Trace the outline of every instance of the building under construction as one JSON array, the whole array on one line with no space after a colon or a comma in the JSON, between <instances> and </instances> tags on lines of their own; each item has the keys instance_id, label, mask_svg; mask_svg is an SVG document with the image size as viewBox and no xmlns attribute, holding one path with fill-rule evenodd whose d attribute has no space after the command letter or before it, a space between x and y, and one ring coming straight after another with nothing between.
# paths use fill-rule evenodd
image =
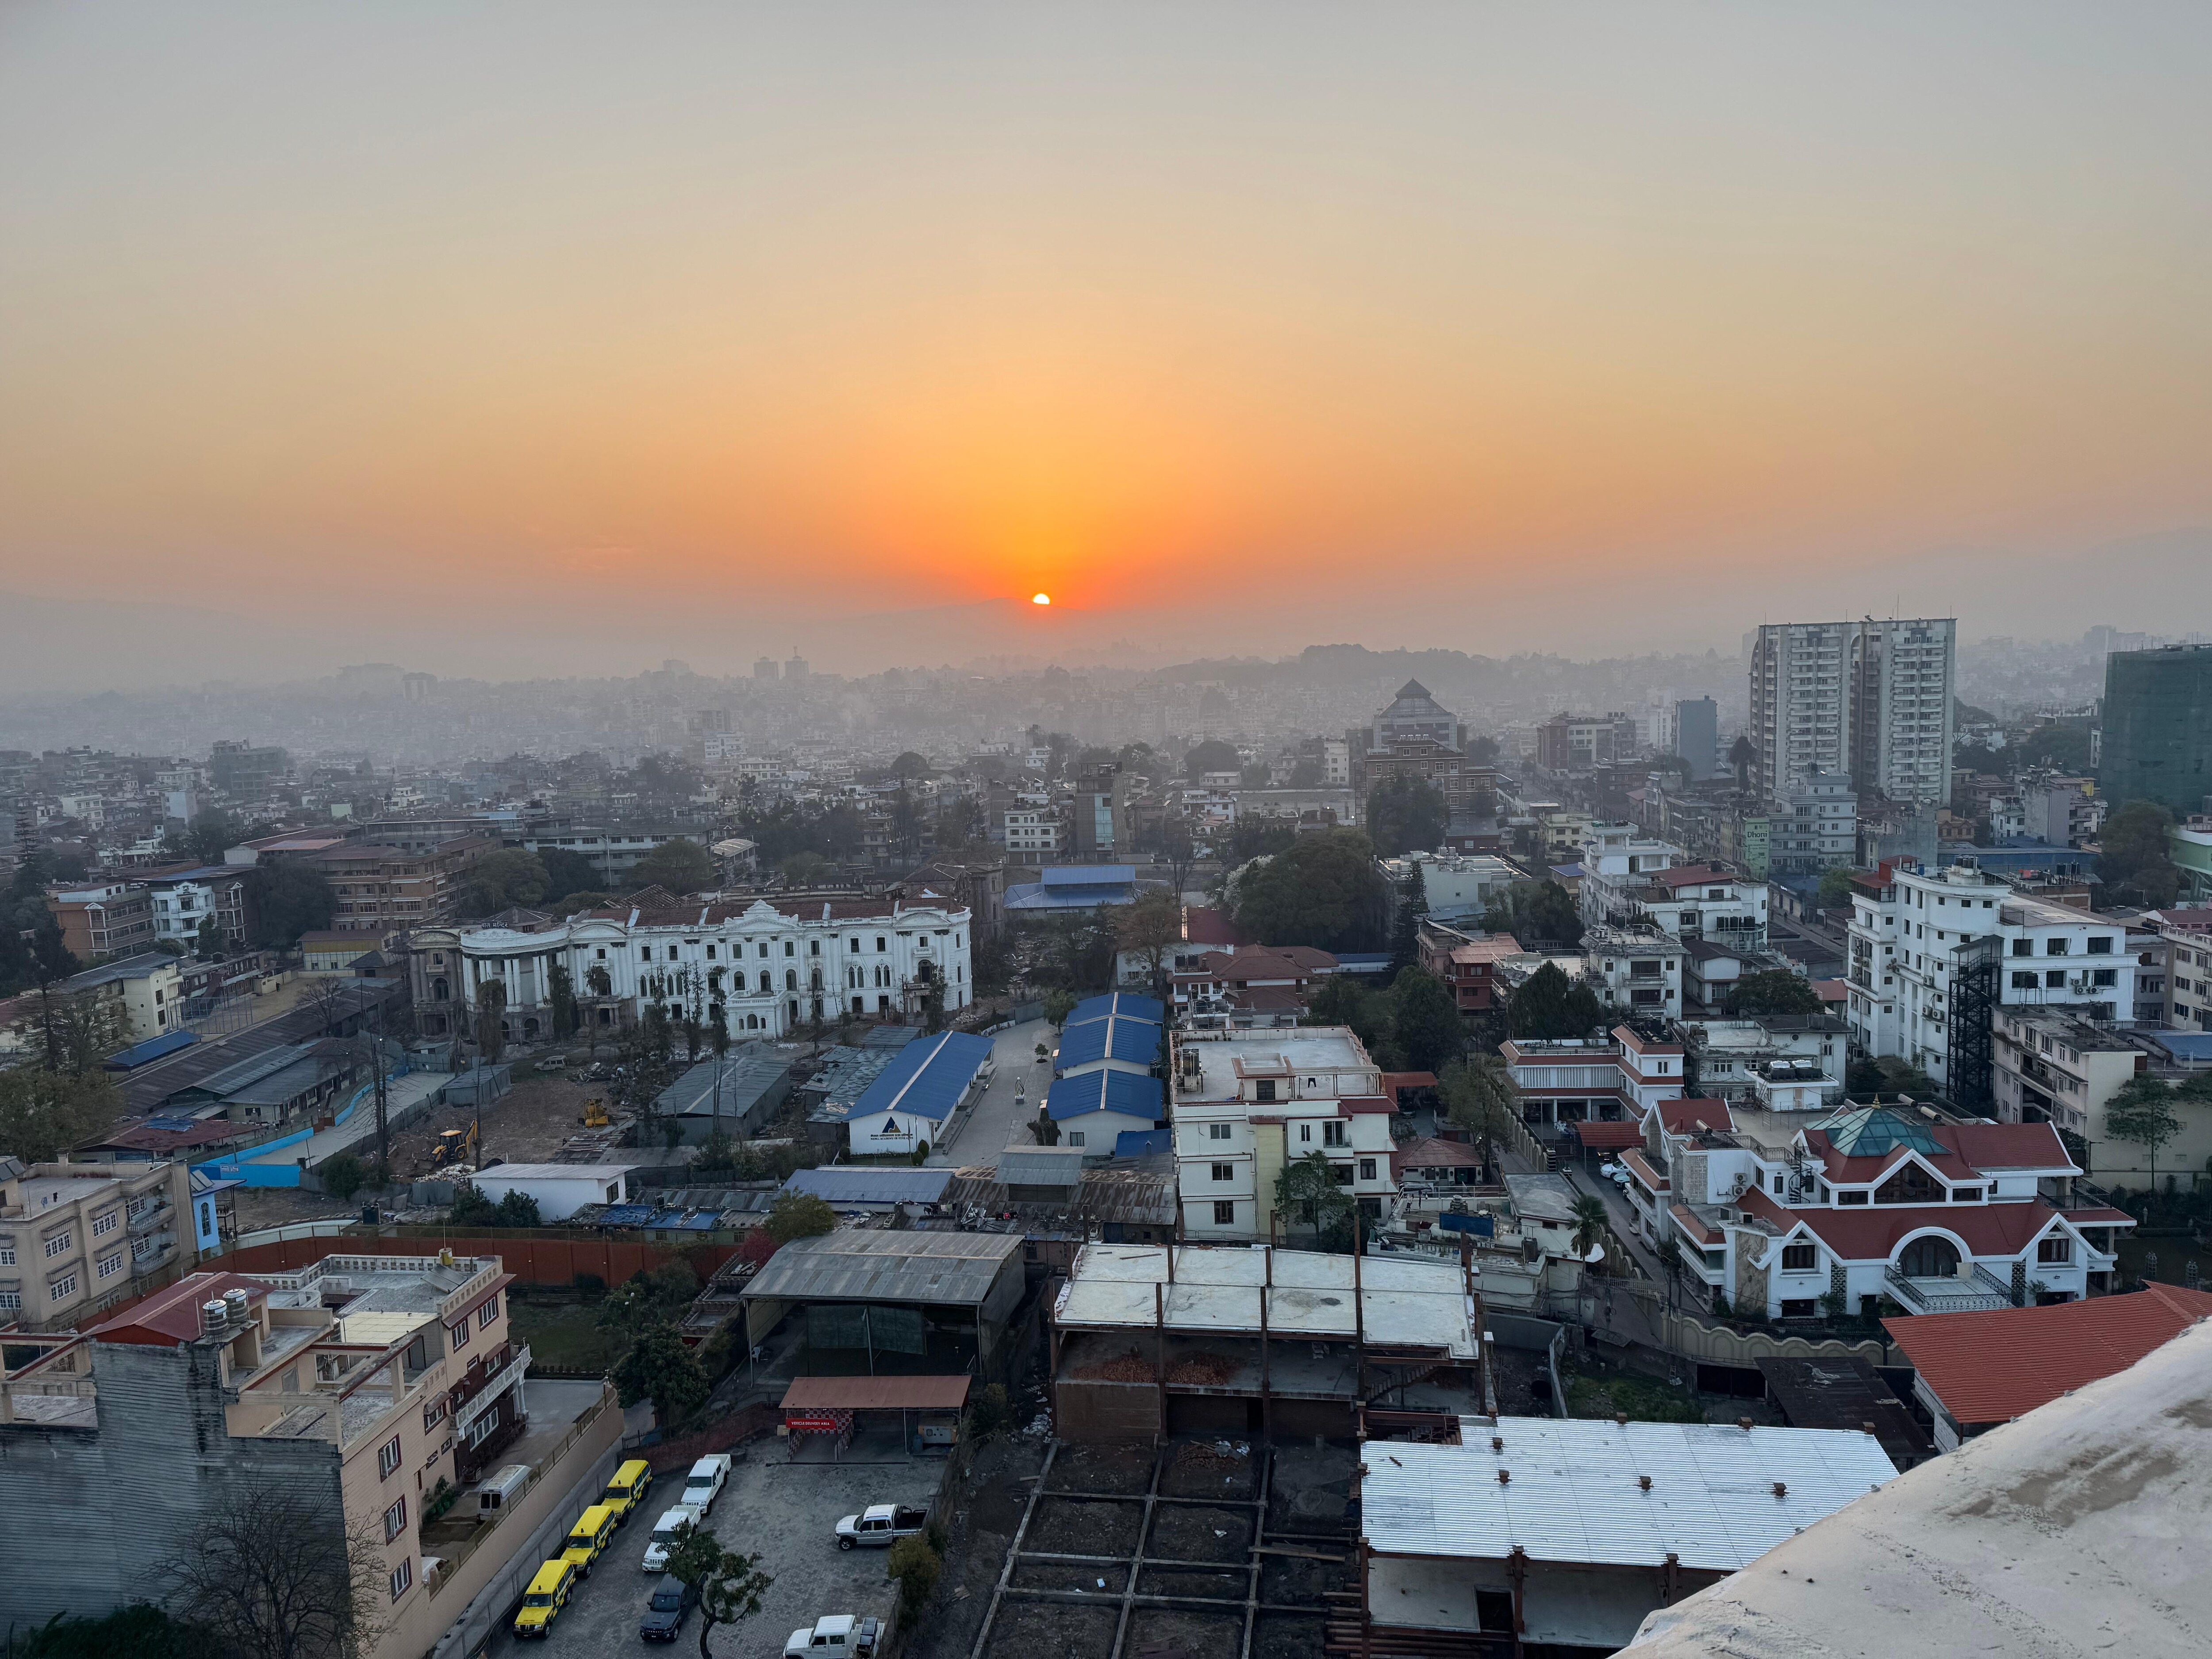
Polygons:
<instances>
[{"instance_id":1,"label":"building under construction","mask_svg":"<svg viewBox=\"0 0 2212 1659\"><path fill-rule=\"evenodd\" d=\"M1469 1262L1431 1256L1334 1255L1261 1245L1217 1246L1091 1243L1081 1247L1052 1310L1050 1365L1056 1431L1064 1441L1156 1441L1185 1434L1351 1438L1368 1422L1384 1432L1496 1410L1495 1381Z\"/></svg>"}]
</instances>

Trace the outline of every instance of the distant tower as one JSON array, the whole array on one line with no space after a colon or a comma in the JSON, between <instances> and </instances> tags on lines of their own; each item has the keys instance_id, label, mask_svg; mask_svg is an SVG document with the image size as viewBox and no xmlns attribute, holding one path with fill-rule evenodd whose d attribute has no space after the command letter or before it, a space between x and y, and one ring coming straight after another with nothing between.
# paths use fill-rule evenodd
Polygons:
<instances>
[{"instance_id":1,"label":"distant tower","mask_svg":"<svg viewBox=\"0 0 2212 1659\"><path fill-rule=\"evenodd\" d=\"M753 677L757 682L774 683L779 679L779 667L775 659L764 656L756 659L753 671Z\"/></svg>"},{"instance_id":2,"label":"distant tower","mask_svg":"<svg viewBox=\"0 0 2212 1659\"><path fill-rule=\"evenodd\" d=\"M802 681L807 678L809 674L809 664L795 649L783 668L783 678L787 681Z\"/></svg>"}]
</instances>

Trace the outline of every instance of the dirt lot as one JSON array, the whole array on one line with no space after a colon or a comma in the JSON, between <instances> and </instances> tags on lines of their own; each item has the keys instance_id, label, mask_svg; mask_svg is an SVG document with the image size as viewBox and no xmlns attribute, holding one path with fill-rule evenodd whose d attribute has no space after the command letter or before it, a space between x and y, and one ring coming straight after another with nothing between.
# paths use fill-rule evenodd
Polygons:
<instances>
[{"instance_id":1,"label":"dirt lot","mask_svg":"<svg viewBox=\"0 0 2212 1659\"><path fill-rule=\"evenodd\" d=\"M483 1152L511 1162L549 1161L568 1137L581 1133L580 1117L586 1100L605 1093L605 1085L569 1083L562 1074L518 1072L512 1092L486 1108L482 1115ZM428 1174L430 1149L440 1132L450 1128L466 1129L477 1117L472 1106L441 1106L393 1137L392 1164L395 1173L403 1177Z\"/></svg>"},{"instance_id":2,"label":"dirt lot","mask_svg":"<svg viewBox=\"0 0 2212 1659\"><path fill-rule=\"evenodd\" d=\"M952 1502L944 1576L907 1649L911 1659L967 1659L977 1634L1047 1449L1043 1441L1019 1437L995 1441L979 1449ZM1028 1606L1037 1612L1072 1612L1065 1604L1035 1602ZM1057 1654L1062 1649L1055 1641L1037 1650ZM1039 1584L1041 1588L1078 1588L1077 1584ZM1110 1643L1113 1614L1108 1613L1107 1638Z\"/></svg>"}]
</instances>

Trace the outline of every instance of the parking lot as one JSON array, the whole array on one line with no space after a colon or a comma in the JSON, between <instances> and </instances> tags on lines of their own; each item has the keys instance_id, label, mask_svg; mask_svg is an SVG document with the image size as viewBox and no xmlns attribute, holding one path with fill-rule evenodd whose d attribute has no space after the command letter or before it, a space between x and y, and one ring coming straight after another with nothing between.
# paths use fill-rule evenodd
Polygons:
<instances>
[{"instance_id":1,"label":"parking lot","mask_svg":"<svg viewBox=\"0 0 2212 1659\"><path fill-rule=\"evenodd\" d=\"M844 1613L888 1617L895 1602L884 1550L839 1551L833 1543L835 1522L873 1503L922 1504L933 1495L942 1468L934 1460L869 1466L787 1463L785 1442L770 1439L752 1442L713 1510L709 1524L727 1547L761 1554L761 1567L775 1578L760 1614L733 1629L716 1632L717 1655L780 1655L787 1634L822 1614ZM637 1636L638 1621L661 1577L641 1570L653 1522L681 1492L681 1474L659 1475L647 1501L578 1589L544 1641L520 1642L503 1626L490 1646L492 1654L598 1659L617 1650L658 1650ZM697 1613L689 1614L672 1650L696 1651Z\"/></svg>"}]
</instances>

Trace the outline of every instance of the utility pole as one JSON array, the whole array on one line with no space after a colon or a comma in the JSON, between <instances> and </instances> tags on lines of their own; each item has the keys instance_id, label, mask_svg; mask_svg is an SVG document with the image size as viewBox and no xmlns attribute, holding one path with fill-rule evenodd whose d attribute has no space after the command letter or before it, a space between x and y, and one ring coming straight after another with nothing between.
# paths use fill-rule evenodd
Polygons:
<instances>
[{"instance_id":1,"label":"utility pole","mask_svg":"<svg viewBox=\"0 0 2212 1659\"><path fill-rule=\"evenodd\" d=\"M388 1098L382 1050L384 1005L380 997L375 1005L375 1031L371 1039L375 1115L378 1140L380 1183L388 1181L390 1170L389 1150Z\"/></svg>"}]
</instances>

